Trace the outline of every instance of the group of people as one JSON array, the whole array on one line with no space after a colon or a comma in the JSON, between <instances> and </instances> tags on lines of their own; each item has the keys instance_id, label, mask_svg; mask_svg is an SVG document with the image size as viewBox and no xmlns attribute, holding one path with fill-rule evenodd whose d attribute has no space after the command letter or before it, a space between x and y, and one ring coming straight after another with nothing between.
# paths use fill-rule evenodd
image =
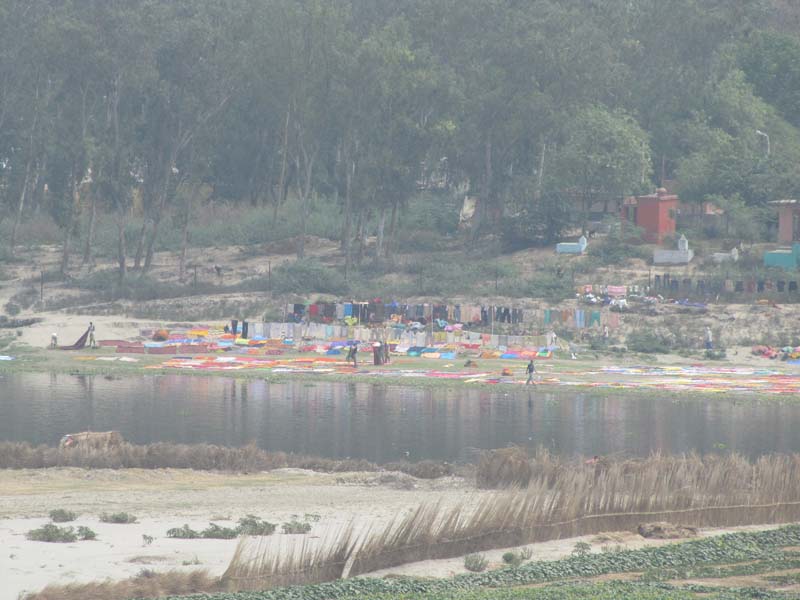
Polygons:
<instances>
[{"instance_id":1,"label":"group of people","mask_svg":"<svg viewBox=\"0 0 800 600\"><path fill-rule=\"evenodd\" d=\"M95 335L95 327L92 321L91 323L90 321L87 333L88 333L87 345L94 350L97 346ZM50 349L55 349L59 347L58 342L58 336L57 332L53 332L51 335ZM67 349L72 349L71 347Z\"/></svg>"}]
</instances>

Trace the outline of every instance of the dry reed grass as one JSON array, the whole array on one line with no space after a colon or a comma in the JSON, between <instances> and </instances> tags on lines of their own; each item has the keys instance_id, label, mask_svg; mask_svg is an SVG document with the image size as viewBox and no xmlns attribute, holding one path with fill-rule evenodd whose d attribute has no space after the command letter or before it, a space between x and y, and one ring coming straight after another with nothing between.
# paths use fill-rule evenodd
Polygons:
<instances>
[{"instance_id":1,"label":"dry reed grass","mask_svg":"<svg viewBox=\"0 0 800 600\"><path fill-rule=\"evenodd\" d=\"M304 536L299 543L295 539L286 542L286 538L244 537L240 539L234 555L228 568L221 578L222 584L231 591L256 590L292 585L320 583L339 579L352 553L354 535L352 526L348 526L327 536L322 541Z\"/></svg>"},{"instance_id":2,"label":"dry reed grass","mask_svg":"<svg viewBox=\"0 0 800 600\"><path fill-rule=\"evenodd\" d=\"M482 488L495 488L515 486L527 486L532 476L531 462L525 449L518 447L511 447L482 452L476 469L476 484Z\"/></svg>"},{"instance_id":3,"label":"dry reed grass","mask_svg":"<svg viewBox=\"0 0 800 600\"><path fill-rule=\"evenodd\" d=\"M166 596L221 591L219 579L209 576L207 572L201 570L189 572L172 571L161 573L143 570L138 576L121 581L107 581L82 584L56 585L48 586L39 592L25 595L23 600L119 600L135 598L155 598Z\"/></svg>"},{"instance_id":4,"label":"dry reed grass","mask_svg":"<svg viewBox=\"0 0 800 600\"><path fill-rule=\"evenodd\" d=\"M411 562L454 557L499 548L608 531L635 530L642 521L668 521L694 527L719 527L752 524L793 522L800 519L800 455L779 455L763 457L752 463L738 455L700 457L696 455L669 457L655 455L643 460L586 464L581 461L566 462L544 453L531 463L531 477L527 489L499 492L485 497L472 507L469 502L448 509L440 504L421 505L417 510L382 527L357 536L349 529L334 537L331 547L341 553L348 547L353 559L345 574L343 554L336 554L324 570L316 557L294 557L291 571L293 583L321 582L320 577L354 576ZM263 547L248 559L248 575L267 583L281 578L274 549ZM237 555L232 562L229 572L243 568ZM308 565L316 565L313 570L306 570Z\"/></svg>"},{"instance_id":5,"label":"dry reed grass","mask_svg":"<svg viewBox=\"0 0 800 600\"><path fill-rule=\"evenodd\" d=\"M235 448L204 444L187 445L183 444L157 443L146 445L136 445L125 442L106 449L97 449L80 447L66 449L41 445L37 446L22 442L0 442L0 469L9 469L62 467L66 466L88 468L172 468L242 472L266 471L278 468L292 467L324 472L341 472L395 470L420 478L435 478L454 473L451 465L432 461L391 463L382 467L365 460L338 460L275 452L267 452L260 449L254 444Z\"/></svg>"}]
</instances>

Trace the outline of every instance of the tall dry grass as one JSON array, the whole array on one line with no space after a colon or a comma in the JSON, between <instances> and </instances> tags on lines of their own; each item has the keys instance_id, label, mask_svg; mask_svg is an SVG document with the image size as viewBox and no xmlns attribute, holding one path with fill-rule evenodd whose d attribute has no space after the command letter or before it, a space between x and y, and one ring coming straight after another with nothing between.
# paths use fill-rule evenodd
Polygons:
<instances>
[{"instance_id":1,"label":"tall dry grass","mask_svg":"<svg viewBox=\"0 0 800 600\"><path fill-rule=\"evenodd\" d=\"M478 501L447 507L439 503L420 505L416 510L381 527L357 530L352 526L335 531L321 541L305 538L300 542L259 538L241 539L229 567L220 580L205 579L208 588L197 591L266 589L280 586L319 583L423 560L447 558L499 548L608 531L634 530L641 522L660 521L699 527L782 523L800 521L800 455L772 455L751 462L740 456L653 456L640 460L605 461L595 464L560 459L540 452L531 463L528 487L490 493ZM97 592L103 584L97 584L84 594L77 592L58 595L53 587L49 595L35 595L28 600L107 600L148 596L149 590L130 595L112 590L105 596Z\"/></svg>"},{"instance_id":2,"label":"tall dry grass","mask_svg":"<svg viewBox=\"0 0 800 600\"><path fill-rule=\"evenodd\" d=\"M453 466L446 463L431 461L390 463L382 466L360 459L339 460L276 452L267 452L252 444L241 447L228 447L206 444L184 444L156 443L145 445L125 443L105 449L96 449L79 447L67 449L42 445L36 446L23 442L0 442L0 469L30 469L68 466L93 469L100 468L178 468L243 472L263 471L287 467L307 469L324 472L339 472L395 470L420 478L435 478L452 474Z\"/></svg>"},{"instance_id":3,"label":"tall dry grass","mask_svg":"<svg viewBox=\"0 0 800 600\"><path fill-rule=\"evenodd\" d=\"M319 582L321 577L354 576L411 562L452 557L499 548L608 531L633 530L643 521L664 521L700 527L794 522L800 519L800 455L779 455L764 457L752 462L738 455L701 457L696 455L673 457L655 455L643 460L586 464L581 461L568 462L544 454L532 467L528 488L494 493L474 504L467 502L449 509L440 504L427 504L385 526L357 534L351 529L340 532L331 543L333 558L323 564L315 556L295 557L290 570L293 583ZM284 577L274 548L263 546L248 557L245 565L242 555L234 558L228 572L244 571L263 585ZM350 549L350 563L344 559L345 549Z\"/></svg>"},{"instance_id":4,"label":"tall dry grass","mask_svg":"<svg viewBox=\"0 0 800 600\"><path fill-rule=\"evenodd\" d=\"M221 578L222 585L231 591L256 590L292 585L320 583L339 579L353 551L354 532L352 525L334 532L321 540L314 539L304 536L301 541L286 538L242 537L239 541L233 558L228 568Z\"/></svg>"},{"instance_id":5,"label":"tall dry grass","mask_svg":"<svg viewBox=\"0 0 800 600\"><path fill-rule=\"evenodd\" d=\"M157 573L144 569L138 576L120 581L107 581L82 584L56 585L48 586L39 592L25 595L23 600L125 600L135 598L156 598L172 595L180 595L221 591L219 579L208 575L206 571L181 572L173 571Z\"/></svg>"}]
</instances>

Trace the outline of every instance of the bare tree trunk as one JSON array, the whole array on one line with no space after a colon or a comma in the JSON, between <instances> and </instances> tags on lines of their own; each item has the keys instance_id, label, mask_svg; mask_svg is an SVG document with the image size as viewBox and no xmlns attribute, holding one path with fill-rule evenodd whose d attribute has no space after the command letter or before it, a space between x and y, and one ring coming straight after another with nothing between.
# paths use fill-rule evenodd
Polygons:
<instances>
[{"instance_id":1,"label":"bare tree trunk","mask_svg":"<svg viewBox=\"0 0 800 600\"><path fill-rule=\"evenodd\" d=\"M126 256L127 252L126 243L125 220L123 215L119 213L117 222L118 236L118 242L117 255L119 270L119 279L121 283L125 278L127 273Z\"/></svg>"},{"instance_id":2,"label":"bare tree trunk","mask_svg":"<svg viewBox=\"0 0 800 600\"><path fill-rule=\"evenodd\" d=\"M134 260L134 269L138 270L141 266L141 261L144 251L144 241L146 237L147 228L149 223L147 217L145 217L142 224L138 237L137 247Z\"/></svg>"},{"instance_id":3,"label":"bare tree trunk","mask_svg":"<svg viewBox=\"0 0 800 600\"><path fill-rule=\"evenodd\" d=\"M363 207L359 212L358 216L357 229L357 237L359 244L357 255L357 262L360 264L363 259L365 244L365 210Z\"/></svg>"},{"instance_id":4,"label":"bare tree trunk","mask_svg":"<svg viewBox=\"0 0 800 600\"><path fill-rule=\"evenodd\" d=\"M397 226L399 211L399 203L396 199L393 201L391 214L389 231L385 248L385 257L390 258L392 252L396 246L396 238Z\"/></svg>"},{"instance_id":5,"label":"bare tree trunk","mask_svg":"<svg viewBox=\"0 0 800 600\"><path fill-rule=\"evenodd\" d=\"M490 133L485 141L484 150L484 170L482 186L482 196L475 212L473 219L472 241L476 240L479 236L482 225L490 210L493 173L492 156L492 139Z\"/></svg>"},{"instance_id":6,"label":"bare tree trunk","mask_svg":"<svg viewBox=\"0 0 800 600\"><path fill-rule=\"evenodd\" d=\"M29 159L26 166L26 170L21 192L19 198L15 218L10 237L10 252L14 257L18 231L26 201L27 190L30 184L30 174L32 167L32 159Z\"/></svg>"},{"instance_id":7,"label":"bare tree trunk","mask_svg":"<svg viewBox=\"0 0 800 600\"><path fill-rule=\"evenodd\" d=\"M311 190L312 175L316 156L316 151L309 156L303 147L302 152L304 160L305 172L305 178L303 188L301 191L301 232L297 250L297 258L300 259L304 258L304 254L305 240L307 232L308 202Z\"/></svg>"},{"instance_id":8,"label":"bare tree trunk","mask_svg":"<svg viewBox=\"0 0 800 600\"><path fill-rule=\"evenodd\" d=\"M89 218L89 222L87 228L87 232L82 262L81 266L88 264L90 268L93 261L92 249L96 219L96 194L92 190L91 197L91 201Z\"/></svg>"},{"instance_id":9,"label":"bare tree trunk","mask_svg":"<svg viewBox=\"0 0 800 600\"><path fill-rule=\"evenodd\" d=\"M378 223L376 248L375 257L375 262L379 263L383 253L384 237L384 233L386 217L386 206L382 204Z\"/></svg>"},{"instance_id":10,"label":"bare tree trunk","mask_svg":"<svg viewBox=\"0 0 800 600\"><path fill-rule=\"evenodd\" d=\"M352 211L352 178L355 165L353 162L352 170L349 164L346 169L345 206L344 225L342 235L342 246L345 256L345 278L347 279L349 272L351 260L351 233Z\"/></svg>"},{"instance_id":11,"label":"bare tree trunk","mask_svg":"<svg viewBox=\"0 0 800 600\"><path fill-rule=\"evenodd\" d=\"M545 159L547 147L546 142L542 141L540 158L538 167L536 188L535 195L535 200L539 200L541 198L543 181L543 176L545 165Z\"/></svg>"},{"instance_id":12,"label":"bare tree trunk","mask_svg":"<svg viewBox=\"0 0 800 600\"><path fill-rule=\"evenodd\" d=\"M71 231L73 230L71 226L66 229L63 243L62 252L62 258L60 268L60 272L62 277L66 275L68 270L70 254L71 237L72 237Z\"/></svg>"},{"instance_id":13,"label":"bare tree trunk","mask_svg":"<svg viewBox=\"0 0 800 600\"><path fill-rule=\"evenodd\" d=\"M179 277L180 281L184 281L185 273L186 260L188 245L189 217L188 219L188 212L182 228L181 241L181 251L179 263Z\"/></svg>"},{"instance_id":14,"label":"bare tree trunk","mask_svg":"<svg viewBox=\"0 0 800 600\"><path fill-rule=\"evenodd\" d=\"M282 152L281 167L279 181L278 194L273 209L273 223L277 222L277 214L279 206L284 202L285 198L286 175L287 167L290 117L291 115L291 104L287 108L282 147Z\"/></svg>"}]
</instances>

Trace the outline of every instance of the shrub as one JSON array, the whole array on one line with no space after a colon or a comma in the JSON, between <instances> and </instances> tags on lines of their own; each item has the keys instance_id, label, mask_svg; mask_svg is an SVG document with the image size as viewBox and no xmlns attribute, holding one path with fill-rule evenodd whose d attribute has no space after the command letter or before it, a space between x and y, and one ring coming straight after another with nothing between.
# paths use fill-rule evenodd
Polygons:
<instances>
[{"instance_id":1,"label":"shrub","mask_svg":"<svg viewBox=\"0 0 800 600\"><path fill-rule=\"evenodd\" d=\"M187 523L182 526L183 527L169 529L166 533L167 537L171 538L186 539L196 539L201 537L200 533L190 528Z\"/></svg>"},{"instance_id":2,"label":"shrub","mask_svg":"<svg viewBox=\"0 0 800 600\"><path fill-rule=\"evenodd\" d=\"M239 528L230 528L222 527L214 523L210 523L208 527L200 533L202 538L211 539L232 539L238 537L239 533Z\"/></svg>"},{"instance_id":3,"label":"shrub","mask_svg":"<svg viewBox=\"0 0 800 600\"><path fill-rule=\"evenodd\" d=\"M575 544L573 549L572 554L576 556L586 556L591 550L591 546L588 542L580 541Z\"/></svg>"},{"instance_id":4,"label":"shrub","mask_svg":"<svg viewBox=\"0 0 800 600\"><path fill-rule=\"evenodd\" d=\"M323 293L337 295L347 294L347 285L342 274L335 269L326 266L314 259L301 259L280 266L272 271L272 289L278 293ZM255 280L263 285L263 278Z\"/></svg>"},{"instance_id":5,"label":"shrub","mask_svg":"<svg viewBox=\"0 0 800 600\"><path fill-rule=\"evenodd\" d=\"M74 521L77 517L77 513L63 509L55 509L50 511L49 515L52 521L56 523L61 523Z\"/></svg>"},{"instance_id":6,"label":"shrub","mask_svg":"<svg viewBox=\"0 0 800 600\"><path fill-rule=\"evenodd\" d=\"M62 527L49 523L39 528L28 531L26 535L27 539L34 541L61 543L69 543L77 541L78 537L72 527Z\"/></svg>"},{"instance_id":7,"label":"shrub","mask_svg":"<svg viewBox=\"0 0 800 600\"><path fill-rule=\"evenodd\" d=\"M468 570L472 572L481 572L485 570L488 565L488 561L484 555L480 554L470 554L465 557L464 562L464 567Z\"/></svg>"},{"instance_id":8,"label":"shrub","mask_svg":"<svg viewBox=\"0 0 800 600\"><path fill-rule=\"evenodd\" d=\"M520 557L524 560L530 560L533 554L532 548L526 547L522 549L519 552Z\"/></svg>"},{"instance_id":9,"label":"shrub","mask_svg":"<svg viewBox=\"0 0 800 600\"><path fill-rule=\"evenodd\" d=\"M277 526L275 524L264 521L253 515L247 515L243 517L238 520L239 525L238 530L241 535L262 536L271 535L275 531Z\"/></svg>"},{"instance_id":10,"label":"shrub","mask_svg":"<svg viewBox=\"0 0 800 600\"><path fill-rule=\"evenodd\" d=\"M284 534L305 534L309 532L312 527L310 523L299 521L295 519L288 522L284 522L281 526L283 530Z\"/></svg>"},{"instance_id":11,"label":"shrub","mask_svg":"<svg viewBox=\"0 0 800 600\"><path fill-rule=\"evenodd\" d=\"M77 535L80 540L95 540L97 536L93 530L88 527L84 526L79 526L77 530Z\"/></svg>"},{"instance_id":12,"label":"shrub","mask_svg":"<svg viewBox=\"0 0 800 600\"><path fill-rule=\"evenodd\" d=\"M123 524L128 524L137 522L137 517L129 513L123 512L110 514L104 513L100 515L100 521L104 523Z\"/></svg>"},{"instance_id":13,"label":"shrub","mask_svg":"<svg viewBox=\"0 0 800 600\"><path fill-rule=\"evenodd\" d=\"M672 348L672 344L668 338L658 333L651 330L634 330L627 336L626 341L627 349L634 352L647 353L666 354L670 352Z\"/></svg>"},{"instance_id":14,"label":"shrub","mask_svg":"<svg viewBox=\"0 0 800 600\"><path fill-rule=\"evenodd\" d=\"M513 567L519 566L522 562L521 556L516 553L512 551L510 551L503 554L502 557L503 562Z\"/></svg>"}]
</instances>

